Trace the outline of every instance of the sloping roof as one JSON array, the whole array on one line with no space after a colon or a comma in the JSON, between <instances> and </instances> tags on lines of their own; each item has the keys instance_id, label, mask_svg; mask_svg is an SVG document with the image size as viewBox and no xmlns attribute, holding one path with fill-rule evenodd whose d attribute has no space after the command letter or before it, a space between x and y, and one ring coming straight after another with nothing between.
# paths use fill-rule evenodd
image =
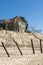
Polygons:
<instances>
[{"instance_id":1,"label":"sloping roof","mask_svg":"<svg viewBox=\"0 0 43 65\"><path fill-rule=\"evenodd\" d=\"M7 23L16 22L22 22L27 23L27 22L24 17L20 16L17 16L11 19L5 19L4 18L3 23Z\"/></svg>"},{"instance_id":2,"label":"sloping roof","mask_svg":"<svg viewBox=\"0 0 43 65\"><path fill-rule=\"evenodd\" d=\"M12 19L15 21L21 22L24 21L22 22L27 23L26 19L23 17L21 16L17 16Z\"/></svg>"},{"instance_id":3,"label":"sloping roof","mask_svg":"<svg viewBox=\"0 0 43 65\"><path fill-rule=\"evenodd\" d=\"M10 19L6 19L2 22L6 23L10 23L12 21Z\"/></svg>"}]
</instances>

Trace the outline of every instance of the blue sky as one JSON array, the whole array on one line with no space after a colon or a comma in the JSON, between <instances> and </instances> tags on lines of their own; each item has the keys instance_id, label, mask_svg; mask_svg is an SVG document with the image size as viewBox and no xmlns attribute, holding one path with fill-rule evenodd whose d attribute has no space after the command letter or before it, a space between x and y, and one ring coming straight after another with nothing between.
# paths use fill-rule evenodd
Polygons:
<instances>
[{"instance_id":1,"label":"blue sky","mask_svg":"<svg viewBox=\"0 0 43 65\"><path fill-rule=\"evenodd\" d=\"M0 19L8 18L12 18L16 16L24 16L28 22L30 27L35 27L35 28L43 30L43 0L0 0Z\"/></svg>"}]
</instances>

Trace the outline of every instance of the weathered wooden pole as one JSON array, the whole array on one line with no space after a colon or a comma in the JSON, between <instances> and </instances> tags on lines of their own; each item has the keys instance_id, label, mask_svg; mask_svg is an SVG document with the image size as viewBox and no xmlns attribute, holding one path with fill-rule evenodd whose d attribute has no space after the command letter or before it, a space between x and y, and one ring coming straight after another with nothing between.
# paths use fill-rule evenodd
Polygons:
<instances>
[{"instance_id":1,"label":"weathered wooden pole","mask_svg":"<svg viewBox=\"0 0 43 65\"><path fill-rule=\"evenodd\" d=\"M23 55L22 52L19 47L16 41L15 43L21 55Z\"/></svg>"},{"instance_id":2,"label":"weathered wooden pole","mask_svg":"<svg viewBox=\"0 0 43 65\"><path fill-rule=\"evenodd\" d=\"M5 51L8 56L9 58L10 56L6 48L5 47L3 42L1 42L3 47Z\"/></svg>"},{"instance_id":3,"label":"weathered wooden pole","mask_svg":"<svg viewBox=\"0 0 43 65\"><path fill-rule=\"evenodd\" d=\"M41 38L40 40L40 50L42 54L42 47Z\"/></svg>"},{"instance_id":4,"label":"weathered wooden pole","mask_svg":"<svg viewBox=\"0 0 43 65\"><path fill-rule=\"evenodd\" d=\"M10 37L16 45L21 55L23 55L21 50L20 49L18 44L14 39Z\"/></svg>"},{"instance_id":5,"label":"weathered wooden pole","mask_svg":"<svg viewBox=\"0 0 43 65\"><path fill-rule=\"evenodd\" d=\"M33 40L31 38L31 44L33 52L33 54L35 54L34 45L33 44Z\"/></svg>"}]
</instances>

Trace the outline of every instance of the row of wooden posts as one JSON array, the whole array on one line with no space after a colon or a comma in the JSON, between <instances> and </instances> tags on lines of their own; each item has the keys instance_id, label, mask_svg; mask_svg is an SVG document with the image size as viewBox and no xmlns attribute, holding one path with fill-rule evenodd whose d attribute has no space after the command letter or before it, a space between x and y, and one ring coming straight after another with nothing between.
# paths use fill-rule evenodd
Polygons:
<instances>
[{"instance_id":1,"label":"row of wooden posts","mask_svg":"<svg viewBox=\"0 0 43 65\"><path fill-rule=\"evenodd\" d=\"M31 43L33 54L35 54L35 48L34 50L33 40L31 38ZM40 50L42 54L42 41L41 43L42 40L40 38L39 42L40 40Z\"/></svg>"},{"instance_id":2,"label":"row of wooden posts","mask_svg":"<svg viewBox=\"0 0 43 65\"><path fill-rule=\"evenodd\" d=\"M21 51L17 42L12 38L11 38L13 41L13 43L14 41L21 55L23 55L22 51ZM3 42L1 42L4 49L8 57L10 57L10 56ZM34 50L33 40L31 38L31 43L33 54L35 54L35 48ZM41 38L40 40L40 50L42 54L42 47Z\"/></svg>"}]
</instances>

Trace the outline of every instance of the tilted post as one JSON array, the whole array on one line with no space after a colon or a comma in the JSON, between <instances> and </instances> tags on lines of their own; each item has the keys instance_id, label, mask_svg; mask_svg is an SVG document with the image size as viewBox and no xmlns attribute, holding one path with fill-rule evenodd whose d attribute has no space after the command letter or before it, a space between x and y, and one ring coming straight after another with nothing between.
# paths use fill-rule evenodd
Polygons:
<instances>
[{"instance_id":1,"label":"tilted post","mask_svg":"<svg viewBox=\"0 0 43 65\"><path fill-rule=\"evenodd\" d=\"M5 47L3 42L1 42L3 47L5 51L8 56L9 58L10 56L6 48Z\"/></svg>"},{"instance_id":2,"label":"tilted post","mask_svg":"<svg viewBox=\"0 0 43 65\"><path fill-rule=\"evenodd\" d=\"M11 37L10 37L16 45L21 55L23 55L22 52L19 47L18 43Z\"/></svg>"},{"instance_id":3,"label":"tilted post","mask_svg":"<svg viewBox=\"0 0 43 65\"><path fill-rule=\"evenodd\" d=\"M40 40L40 50L42 54L42 47L41 38Z\"/></svg>"},{"instance_id":4,"label":"tilted post","mask_svg":"<svg viewBox=\"0 0 43 65\"><path fill-rule=\"evenodd\" d=\"M33 52L33 54L35 54L34 45L33 44L33 40L31 38L31 44Z\"/></svg>"}]
</instances>

